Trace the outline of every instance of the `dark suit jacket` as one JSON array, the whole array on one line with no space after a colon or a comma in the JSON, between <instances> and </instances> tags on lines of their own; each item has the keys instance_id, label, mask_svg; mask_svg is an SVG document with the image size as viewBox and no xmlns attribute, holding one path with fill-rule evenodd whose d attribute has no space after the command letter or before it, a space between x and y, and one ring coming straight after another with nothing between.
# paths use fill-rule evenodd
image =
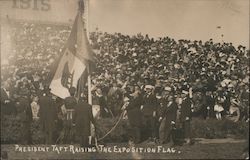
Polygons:
<instances>
[{"instance_id":1,"label":"dark suit jacket","mask_svg":"<svg viewBox=\"0 0 250 160\"><path fill-rule=\"evenodd\" d=\"M188 117L189 117L190 120L191 116L191 112L192 114L191 109L191 100L189 98L185 98L187 99L184 99L181 105L181 113L180 118L181 122L184 122L187 116Z\"/></svg>"},{"instance_id":2,"label":"dark suit jacket","mask_svg":"<svg viewBox=\"0 0 250 160\"><path fill-rule=\"evenodd\" d=\"M92 106L85 102L81 101L80 100L76 106L75 111L75 116L73 117L73 121L76 125L76 133L81 136L90 136L90 122L92 122L95 126L95 121L93 117L92 108Z\"/></svg>"},{"instance_id":3,"label":"dark suit jacket","mask_svg":"<svg viewBox=\"0 0 250 160\"><path fill-rule=\"evenodd\" d=\"M129 104L126 109L127 110L128 120L129 118L129 123L133 126L138 126L138 127L142 125L142 113L140 109L140 108L142 104L142 98L143 97L139 96L135 98L131 97L129 103Z\"/></svg>"},{"instance_id":4,"label":"dark suit jacket","mask_svg":"<svg viewBox=\"0 0 250 160\"><path fill-rule=\"evenodd\" d=\"M168 103L168 102L167 98L162 98L161 100L160 98L159 104L161 104L159 108L158 109L158 116L160 117L164 117L165 115L164 116L166 108L166 107Z\"/></svg>"},{"instance_id":5,"label":"dark suit jacket","mask_svg":"<svg viewBox=\"0 0 250 160\"><path fill-rule=\"evenodd\" d=\"M105 108L108 109L107 106L107 102L104 96L98 97L99 101L98 99L99 102L100 108L100 113L101 117L105 117L109 115L108 114L105 110Z\"/></svg>"},{"instance_id":6,"label":"dark suit jacket","mask_svg":"<svg viewBox=\"0 0 250 160\"><path fill-rule=\"evenodd\" d=\"M17 109L18 116L22 119L20 120L26 123L31 123L32 119L32 112L30 104L31 103L29 98L25 97L19 97L17 101L18 102Z\"/></svg>"},{"instance_id":7,"label":"dark suit jacket","mask_svg":"<svg viewBox=\"0 0 250 160\"><path fill-rule=\"evenodd\" d=\"M39 98L39 102L38 102L40 106L39 113L40 119L42 126L45 131L53 131L53 130L55 127L55 122L57 119L57 110L55 102L52 98L51 96L45 95L47 96L42 96Z\"/></svg>"},{"instance_id":8,"label":"dark suit jacket","mask_svg":"<svg viewBox=\"0 0 250 160\"><path fill-rule=\"evenodd\" d=\"M8 92L10 92L8 97L8 95L4 89L2 87L1 89L1 99L0 97L1 105L1 110L2 114L8 114L6 115L12 114L16 114L16 109L15 104L11 96L12 96L12 95L11 91ZM8 103L6 102L9 101Z\"/></svg>"},{"instance_id":9,"label":"dark suit jacket","mask_svg":"<svg viewBox=\"0 0 250 160\"><path fill-rule=\"evenodd\" d=\"M109 105L114 106L116 108L120 108L122 106L122 102L123 94L121 89L119 88L116 89L116 91L113 87L111 88L110 89L107 96Z\"/></svg>"},{"instance_id":10,"label":"dark suit jacket","mask_svg":"<svg viewBox=\"0 0 250 160\"><path fill-rule=\"evenodd\" d=\"M150 96L145 95L144 98L143 103L143 107L142 111L145 116L152 116L154 111L157 111L157 109L159 105L159 104L155 95L153 94L148 95Z\"/></svg>"},{"instance_id":11,"label":"dark suit jacket","mask_svg":"<svg viewBox=\"0 0 250 160\"><path fill-rule=\"evenodd\" d=\"M172 102L168 107L168 103L167 106L164 106L165 110L163 114L164 116L165 118L166 116L166 123L168 124L172 123L170 122L172 121L176 122L177 115L177 111L178 107L176 103L174 102Z\"/></svg>"},{"instance_id":12,"label":"dark suit jacket","mask_svg":"<svg viewBox=\"0 0 250 160\"><path fill-rule=\"evenodd\" d=\"M215 104L215 98L211 96L209 96L207 94L206 98L206 102L207 106L210 106L210 108L214 106Z\"/></svg>"}]
</instances>

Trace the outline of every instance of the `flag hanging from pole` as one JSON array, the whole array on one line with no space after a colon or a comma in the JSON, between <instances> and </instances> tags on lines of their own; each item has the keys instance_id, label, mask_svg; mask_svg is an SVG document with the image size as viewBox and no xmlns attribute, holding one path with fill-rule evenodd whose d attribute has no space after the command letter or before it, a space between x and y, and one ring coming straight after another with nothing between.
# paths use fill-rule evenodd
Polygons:
<instances>
[{"instance_id":1,"label":"flag hanging from pole","mask_svg":"<svg viewBox=\"0 0 250 160\"><path fill-rule=\"evenodd\" d=\"M93 53L88 40L87 35L82 16L82 12L79 11L75 19L69 38L67 42L62 56L59 61L52 80L50 85L51 93L61 98L65 98L70 95L68 89L71 87L75 87L77 90L77 94L78 98L81 93L86 82L88 74L90 74L90 63L93 63L94 60Z\"/></svg>"}]
</instances>

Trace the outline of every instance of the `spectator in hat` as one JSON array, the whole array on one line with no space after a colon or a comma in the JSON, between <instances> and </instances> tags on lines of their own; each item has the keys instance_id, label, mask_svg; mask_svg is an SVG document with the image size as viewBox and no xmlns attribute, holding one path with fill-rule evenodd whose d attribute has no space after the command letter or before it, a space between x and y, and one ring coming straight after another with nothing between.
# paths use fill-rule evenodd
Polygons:
<instances>
[{"instance_id":1,"label":"spectator in hat","mask_svg":"<svg viewBox=\"0 0 250 160\"><path fill-rule=\"evenodd\" d=\"M180 117L180 121L182 125L182 127L184 131L185 142L188 144L190 143L191 137L191 117L192 113L191 108L191 101L189 97L189 92L184 90L183 89L181 96L182 100L181 102L181 106L180 113L181 111Z\"/></svg>"},{"instance_id":2,"label":"spectator in hat","mask_svg":"<svg viewBox=\"0 0 250 160\"><path fill-rule=\"evenodd\" d=\"M239 107L240 106L239 101L238 103L236 99L231 99L231 104L229 110L229 116L228 114L227 119L231 120L231 121L235 122L239 121L240 116L240 112Z\"/></svg>"},{"instance_id":3,"label":"spectator in hat","mask_svg":"<svg viewBox=\"0 0 250 160\"><path fill-rule=\"evenodd\" d=\"M153 88L155 88L151 85L146 85L145 88L145 92L146 92L143 98L143 101L141 109L142 109L143 116L143 120L145 124L144 128L148 131L144 133L149 133L149 135L148 135L150 142L151 140L156 141L157 133L157 125L156 127L157 115L156 115L159 105L159 104L155 95L153 92Z\"/></svg>"},{"instance_id":4,"label":"spectator in hat","mask_svg":"<svg viewBox=\"0 0 250 160\"><path fill-rule=\"evenodd\" d=\"M166 143L170 142L170 141L172 137L172 131L174 128L176 121L177 115L177 111L178 107L175 99L173 95L169 95L166 103L166 100L165 103L163 101L163 107L164 109L161 116L159 120L161 120L161 124L159 130L160 136L160 143Z\"/></svg>"},{"instance_id":5,"label":"spectator in hat","mask_svg":"<svg viewBox=\"0 0 250 160\"><path fill-rule=\"evenodd\" d=\"M165 123L166 119L164 119L164 113L166 109L166 107L168 103L168 98L171 94L171 88L166 86L165 88L164 86L164 89L162 93L162 97L160 101L159 102L158 116L159 116L158 120L160 124L159 125L159 139L160 143L163 143L163 137L165 137Z\"/></svg>"},{"instance_id":6,"label":"spectator in hat","mask_svg":"<svg viewBox=\"0 0 250 160\"><path fill-rule=\"evenodd\" d=\"M206 96L204 94L206 93L202 92L196 92L196 94L194 94L193 101L195 110L196 110L193 114L194 117L195 115L199 117L201 117L205 119L207 118L208 112L209 111L207 107L206 106ZM195 98L196 97L198 98Z\"/></svg>"},{"instance_id":7,"label":"spectator in hat","mask_svg":"<svg viewBox=\"0 0 250 160\"><path fill-rule=\"evenodd\" d=\"M80 97L79 101L75 108L75 115L73 119L73 124L75 124L76 128L76 134L80 139L80 143L81 147L86 147L90 145L89 142L90 130L91 132L90 124L93 123L95 127L96 126L96 122L95 122L92 111L92 106L87 103L87 100L82 97Z\"/></svg>"},{"instance_id":8,"label":"spectator in hat","mask_svg":"<svg viewBox=\"0 0 250 160\"><path fill-rule=\"evenodd\" d=\"M140 109L140 108L142 104L142 98L140 94L140 91L136 90L129 96L129 103L125 109L127 110L127 112L129 123L132 129L131 135L133 143L137 143L141 142L141 137L142 119L142 113Z\"/></svg>"},{"instance_id":9,"label":"spectator in hat","mask_svg":"<svg viewBox=\"0 0 250 160\"><path fill-rule=\"evenodd\" d=\"M1 103L1 115L15 115L16 113L15 103L14 102L13 91L10 90L10 83L8 81L4 81L6 82L3 82L3 87L1 89L1 99L0 97Z\"/></svg>"},{"instance_id":10,"label":"spectator in hat","mask_svg":"<svg viewBox=\"0 0 250 160\"><path fill-rule=\"evenodd\" d=\"M40 121L42 125L42 131L44 132L45 136L44 144L52 144L54 143L53 138L55 130L57 119L57 112L55 102L52 98L52 96L50 92L50 89L47 85L44 89L43 94L44 95L40 96L38 103L40 107L39 112L40 117Z\"/></svg>"},{"instance_id":11,"label":"spectator in hat","mask_svg":"<svg viewBox=\"0 0 250 160\"><path fill-rule=\"evenodd\" d=\"M207 91L206 94L205 99L206 97L206 101L205 105L206 103L207 114L207 118L210 118L215 116L214 113L214 109L213 108L215 104L215 98L213 94L212 95L212 91Z\"/></svg>"},{"instance_id":12,"label":"spectator in hat","mask_svg":"<svg viewBox=\"0 0 250 160\"><path fill-rule=\"evenodd\" d=\"M122 102L123 95L122 91L120 87L118 87L117 82L113 82L112 86L109 90L107 97L108 101L108 105L110 106L111 111L114 116L118 116L121 112Z\"/></svg>"},{"instance_id":13,"label":"spectator in hat","mask_svg":"<svg viewBox=\"0 0 250 160\"><path fill-rule=\"evenodd\" d=\"M106 99L103 94L101 88L97 88L94 94L94 96L97 102L100 107L100 116L101 118L105 118L109 116L110 114L110 109L108 108Z\"/></svg>"}]
</instances>

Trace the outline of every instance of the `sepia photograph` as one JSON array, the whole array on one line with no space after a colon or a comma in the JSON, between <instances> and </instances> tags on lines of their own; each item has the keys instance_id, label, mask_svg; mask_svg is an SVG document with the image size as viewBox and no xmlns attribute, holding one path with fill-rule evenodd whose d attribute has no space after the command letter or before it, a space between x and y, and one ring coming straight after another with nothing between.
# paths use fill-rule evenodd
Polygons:
<instances>
[{"instance_id":1,"label":"sepia photograph","mask_svg":"<svg viewBox=\"0 0 250 160\"><path fill-rule=\"evenodd\" d=\"M44 160L53 159L58 160L123 159L249 159L249 64L250 52L249 48L250 26L250 0L244 0L0 0L0 32L1 76L1 118L1 160Z\"/></svg>"}]
</instances>

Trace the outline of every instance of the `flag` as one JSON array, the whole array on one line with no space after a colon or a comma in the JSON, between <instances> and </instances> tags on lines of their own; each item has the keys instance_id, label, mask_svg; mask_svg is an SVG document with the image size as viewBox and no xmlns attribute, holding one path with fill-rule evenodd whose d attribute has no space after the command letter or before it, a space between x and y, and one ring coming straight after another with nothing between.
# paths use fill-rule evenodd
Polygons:
<instances>
[{"instance_id":1,"label":"flag","mask_svg":"<svg viewBox=\"0 0 250 160\"><path fill-rule=\"evenodd\" d=\"M51 93L63 99L69 96L69 91L67 90L71 87L75 87L77 90L77 96L79 97L82 92L84 86L86 82L88 74L90 74L90 70L89 65L94 61L93 54L92 50L89 44L87 37L86 29L84 27L84 22L82 18L82 13L83 12L79 11L75 19L70 35L66 44L64 48L63 54L58 62L53 78L50 84Z\"/></svg>"}]
</instances>

